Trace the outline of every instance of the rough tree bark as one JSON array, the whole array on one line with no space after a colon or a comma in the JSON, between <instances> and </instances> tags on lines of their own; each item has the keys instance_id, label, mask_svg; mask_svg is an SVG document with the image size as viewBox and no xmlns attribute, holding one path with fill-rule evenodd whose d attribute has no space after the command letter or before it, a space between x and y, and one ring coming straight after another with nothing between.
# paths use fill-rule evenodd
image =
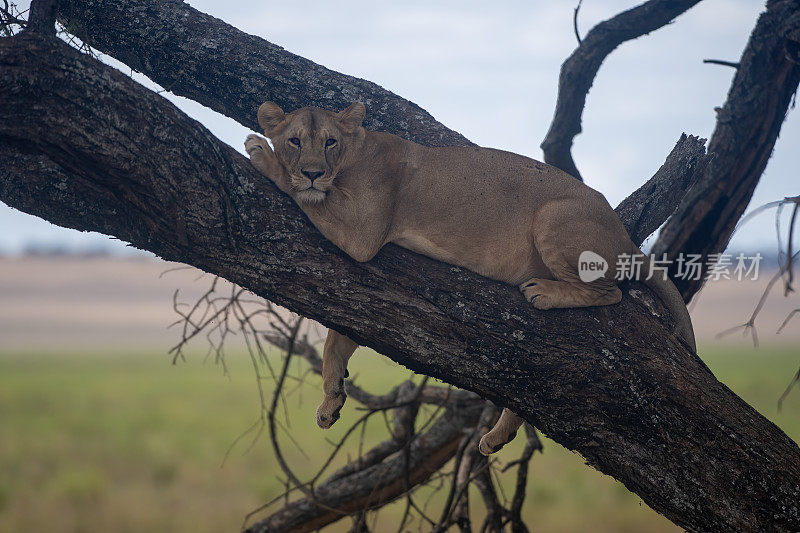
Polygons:
<instances>
[{"instance_id":1,"label":"rough tree bark","mask_svg":"<svg viewBox=\"0 0 800 533\"><path fill-rule=\"evenodd\" d=\"M759 18L740 61L724 107L716 109L718 117L716 127L709 143L708 152L714 156L663 230L651 252L660 258L664 254L673 261L679 254L698 254L704 257L724 251L740 218L748 204L770 157L800 80L800 0L769 0L766 11ZM702 287L704 276L699 279L673 279L687 302Z\"/></svg>"},{"instance_id":2,"label":"rough tree bark","mask_svg":"<svg viewBox=\"0 0 800 533\"><path fill-rule=\"evenodd\" d=\"M448 381L513 409L556 441L580 453L596 468L622 481L652 507L686 529L703 531L800 530L800 451L795 443L714 378L705 365L670 333L669 314L646 289L636 284L625 285L623 302L614 307L536 312L513 288L389 245L371 262L357 265L318 234L289 199L281 194L244 159L166 101L127 78L51 38L28 34L0 40L0 107L8 112L0 125L0 198L6 203L65 226L112 234L167 258L214 272L275 302L336 329L416 371Z\"/></svg>"},{"instance_id":3,"label":"rough tree bark","mask_svg":"<svg viewBox=\"0 0 800 533\"><path fill-rule=\"evenodd\" d=\"M59 0L59 18L69 31L97 49L114 57L130 67L147 75L154 81L175 94L190 98L257 131L256 110L263 101L272 100L288 111L309 105L330 109L343 109L355 101L362 101L367 109L366 127L391 133L431 146L472 144L460 134L445 127L417 105L386 90L374 83L333 71L258 37L250 35L216 18L199 11L182 2L166 1Z\"/></svg>"},{"instance_id":4,"label":"rough tree bark","mask_svg":"<svg viewBox=\"0 0 800 533\"><path fill-rule=\"evenodd\" d=\"M625 225L632 240L639 246L650 235L671 215L691 185L696 182L712 158L711 154L705 152L705 140L692 136L682 135L678 142L654 176L620 203L615 210Z\"/></svg>"}]
</instances>

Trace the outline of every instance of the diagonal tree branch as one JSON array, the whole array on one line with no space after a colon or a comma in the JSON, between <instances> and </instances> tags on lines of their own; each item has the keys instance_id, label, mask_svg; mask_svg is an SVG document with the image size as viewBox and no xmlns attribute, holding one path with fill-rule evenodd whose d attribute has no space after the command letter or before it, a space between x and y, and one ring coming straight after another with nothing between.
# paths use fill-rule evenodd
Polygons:
<instances>
[{"instance_id":1,"label":"diagonal tree branch","mask_svg":"<svg viewBox=\"0 0 800 533\"><path fill-rule=\"evenodd\" d=\"M541 145L546 163L557 167L582 180L571 154L572 141L581 131L581 119L587 96L603 60L622 43L645 35L670 23L677 17L701 1L699 0L649 0L595 26L584 38L576 49L562 65L558 85L558 95L555 112L551 125Z\"/></svg>"},{"instance_id":2,"label":"diagonal tree branch","mask_svg":"<svg viewBox=\"0 0 800 533\"><path fill-rule=\"evenodd\" d=\"M256 118L256 110L264 101L271 100L288 110L311 106L333 109L343 109L355 101L362 101L367 107L367 128L391 133L429 146L466 145L472 144L460 134L445 127L419 106L386 90L374 83L333 71L258 37L247 34L220 20L197 10L182 2L164 2L153 0L114 1L110 0L61 0L59 4L59 20L75 35L95 48L116 58L135 70L143 73L169 91L192 99L239 122L255 131L260 131Z\"/></svg>"},{"instance_id":3,"label":"diagonal tree branch","mask_svg":"<svg viewBox=\"0 0 800 533\"><path fill-rule=\"evenodd\" d=\"M622 481L655 509L690 530L800 530L800 451L795 443L715 379L703 363L671 334L668 314L643 286L623 285L624 301L613 307L536 312L513 288L389 245L370 263L354 263L313 229L294 204L251 167L248 161L163 99L55 39L28 34L0 40L0 103L8 118L0 123L0 198L8 204L69 227L112 234L165 257L214 272L270 300L333 328L415 370L473 391L516 412L558 442L581 453L590 464Z\"/></svg>"}]
</instances>

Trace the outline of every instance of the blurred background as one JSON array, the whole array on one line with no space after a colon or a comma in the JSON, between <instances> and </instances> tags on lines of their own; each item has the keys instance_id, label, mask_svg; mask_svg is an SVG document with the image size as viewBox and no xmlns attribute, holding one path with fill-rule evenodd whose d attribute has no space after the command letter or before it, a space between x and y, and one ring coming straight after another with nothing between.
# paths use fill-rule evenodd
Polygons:
<instances>
[{"instance_id":1,"label":"blurred background","mask_svg":"<svg viewBox=\"0 0 800 533\"><path fill-rule=\"evenodd\" d=\"M174 362L168 351L179 340L173 301L192 304L211 283L211 276L163 261L105 236L60 228L0 204L0 531L36 530L65 531L216 531L238 529L246 514L283 491L270 447L263 436L246 432L262 415L253 367L239 339L229 339L225 366L208 354L204 338L191 345L185 361ZM573 2L346 2L191 2L192 6L335 70L371 80L421 105L439 120L479 144L513 151L537 158L554 109L559 66L576 46L572 28ZM753 0L705 0L671 25L618 48L603 65L588 98L583 127L572 153L588 184L604 193L614 206L656 171L682 132L710 137L716 116L713 107L723 104L734 70L701 63L706 58L737 61L763 4ZM800 389L789 395L779 412L778 400L800 364L800 316L776 334L779 326L800 301L795 293L785 297L778 282L756 321L760 344L739 333L717 339L718 333L747 321L775 271L778 242L773 211L756 218L735 235L728 252L764 255L757 281L723 280L708 284L690 306L702 357L722 381L795 439L800 441ZM544 453L533 458L525 515L530 526L540 531L668 531L676 529L618 483L584 465L581 458L546 439ZM290 396L283 418L303 446L287 443L287 458L302 472L313 468L342 427L325 434L312 423L320 386L313 375ZM792 110L750 207L796 194L800 121ZM378 393L408 376L410 372L363 348L350 363L362 386ZM238 150L249 130L197 104L165 92L166 96ZM578 24L583 35L598 22L639 3L619 0L584 0ZM499 457L517 458L522 443L517 439ZM385 429L370 426L367 438L379 439ZM331 532L349 529L349 520L330 527ZM397 509L381 515L388 528ZM788 216L777 223L786 239ZM159 88L141 75L130 73L139 82ZM342 418L359 416L350 404Z\"/></svg>"}]
</instances>

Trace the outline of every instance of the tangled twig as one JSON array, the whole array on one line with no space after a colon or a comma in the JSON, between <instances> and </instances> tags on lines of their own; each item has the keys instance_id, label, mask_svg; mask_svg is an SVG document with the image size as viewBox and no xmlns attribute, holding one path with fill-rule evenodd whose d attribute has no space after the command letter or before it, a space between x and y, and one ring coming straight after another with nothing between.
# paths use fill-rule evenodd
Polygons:
<instances>
[{"instance_id":1,"label":"tangled twig","mask_svg":"<svg viewBox=\"0 0 800 533\"><path fill-rule=\"evenodd\" d=\"M488 461L477 452L477 442L498 416L498 409L470 392L432 384L424 377L418 380L405 380L382 394L368 392L358 385L355 376L345 380L345 391L363 413L331 444L331 449L306 482L296 474L280 446L279 433L291 440L300 452L304 453L287 426L280 422L278 416L282 410L284 420L289 420L287 400L295 390L304 385L309 374L322 376L322 359L314 344L319 337L312 334L317 326L215 276L193 303L181 302L179 290L173 294L173 309L179 318L169 326L179 328L180 338L170 351L174 362L187 359L188 346L197 339L204 339L207 346L206 358L212 357L228 373L226 352L230 339L237 338L244 343L254 371L260 399L259 418L232 443L225 458L248 434L253 436L246 450L250 450L267 429L271 447L282 473L282 492L248 515L246 521L280 503L283 510L296 503L295 496L300 493L329 523L348 515L354 516L353 530L367 531L369 518L391 499L381 495L394 478L372 479L373 486L365 497L354 492L352 497L329 505L327 495L373 469L399 461L402 467L397 482L397 495L404 498L405 504L398 530L406 530L416 522L420 529L444 530L455 524L463 530L470 529L468 487L473 484L480 492L489 517L481 529L498 532L504 523L516 524L525 492L518 489L513 502L507 508L499 503L492 471L499 468L496 461ZM440 472L422 473L420 459L440 453L443 448L424 448L424 435L437 431L480 405L483 415L475 417L471 425L449 429L458 442L445 457L455 457L452 474ZM367 423L377 414L383 415L388 438L370 447L364 447ZM432 519L428 511L433 495L449 483L449 492L439 520ZM357 454L322 481L322 477L355 437ZM519 460L510 464L519 466L518 477L526 475L532 450L528 444ZM283 351L283 360L278 369L272 364L270 352L275 349ZM431 488L424 502L418 503L414 495L423 485ZM307 367L298 374L289 371L294 360L304 361ZM280 525L281 508L264 520ZM263 387L265 378L275 383L269 398ZM287 387L288 382L297 382L294 388ZM297 527L285 522L285 528Z\"/></svg>"}]
</instances>

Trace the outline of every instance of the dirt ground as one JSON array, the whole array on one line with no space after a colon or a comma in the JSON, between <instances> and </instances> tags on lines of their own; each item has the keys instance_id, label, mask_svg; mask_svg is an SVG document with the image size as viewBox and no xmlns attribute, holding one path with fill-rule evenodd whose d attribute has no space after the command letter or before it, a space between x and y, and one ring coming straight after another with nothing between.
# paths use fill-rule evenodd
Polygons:
<instances>
[{"instance_id":1,"label":"dirt ground","mask_svg":"<svg viewBox=\"0 0 800 533\"><path fill-rule=\"evenodd\" d=\"M193 303L211 282L212 276L192 268L149 258L24 257L20 258L0 258L0 349L88 350L121 347L137 349L169 348L178 340L178 330L166 328L178 317L173 310L173 294L179 289L178 301ZM708 284L690 306L698 342L702 345L752 345L751 339L738 333L717 340L716 334L745 322L755 307L772 273L762 272L757 281L725 280ZM778 283L774 287L756 323L761 344L791 344L800 346L800 312L778 336L775 332L791 310L800 308L800 296L796 293L784 298L782 285Z\"/></svg>"}]
</instances>

